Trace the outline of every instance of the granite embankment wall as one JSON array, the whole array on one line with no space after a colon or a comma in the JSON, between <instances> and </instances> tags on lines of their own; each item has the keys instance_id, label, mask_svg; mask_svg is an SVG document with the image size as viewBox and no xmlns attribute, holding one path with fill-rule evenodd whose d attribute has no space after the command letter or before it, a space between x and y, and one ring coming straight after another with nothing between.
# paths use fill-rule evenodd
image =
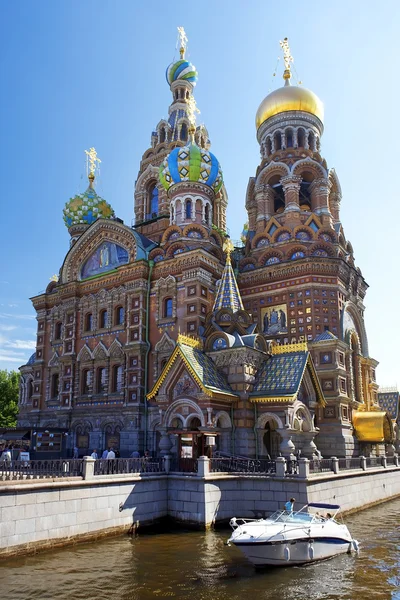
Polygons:
<instances>
[{"instance_id":1,"label":"granite embankment wall","mask_svg":"<svg viewBox=\"0 0 400 600\"><path fill-rule=\"evenodd\" d=\"M394 466L364 470L358 469L336 473L322 473L309 476L306 464L297 476L267 476L218 474L208 473L208 459L200 459L198 475L172 473L95 476L88 480L76 478L49 481L45 480L0 483L0 556L25 553L125 531L132 527L152 524L167 516L184 523L204 527L228 520L232 517L260 518L281 507L288 497L295 496L297 508L308 502L324 502L340 504L344 512L350 512L400 495L400 467Z\"/></svg>"}]
</instances>

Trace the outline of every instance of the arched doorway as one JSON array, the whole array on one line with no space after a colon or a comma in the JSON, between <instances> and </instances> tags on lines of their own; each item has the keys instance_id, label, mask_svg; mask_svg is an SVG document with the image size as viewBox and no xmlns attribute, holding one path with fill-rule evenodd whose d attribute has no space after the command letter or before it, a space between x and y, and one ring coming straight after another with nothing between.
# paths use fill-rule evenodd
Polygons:
<instances>
[{"instance_id":1,"label":"arched doorway","mask_svg":"<svg viewBox=\"0 0 400 600\"><path fill-rule=\"evenodd\" d=\"M279 455L280 437L279 433L276 430L276 425L275 421L270 420L265 423L263 438L263 455L273 458L277 457Z\"/></svg>"}]
</instances>

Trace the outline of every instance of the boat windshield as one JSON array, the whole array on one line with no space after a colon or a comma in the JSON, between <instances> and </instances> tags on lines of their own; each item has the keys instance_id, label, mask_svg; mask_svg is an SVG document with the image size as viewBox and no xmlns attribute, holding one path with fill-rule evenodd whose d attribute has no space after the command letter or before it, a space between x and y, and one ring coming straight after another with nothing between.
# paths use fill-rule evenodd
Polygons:
<instances>
[{"instance_id":1,"label":"boat windshield","mask_svg":"<svg viewBox=\"0 0 400 600\"><path fill-rule=\"evenodd\" d=\"M332 518L332 516L321 515L317 512L312 512L307 509L307 505L298 511L292 512L284 510L275 512L268 517L268 521L279 522L289 522L308 523L323 522L328 520Z\"/></svg>"}]
</instances>

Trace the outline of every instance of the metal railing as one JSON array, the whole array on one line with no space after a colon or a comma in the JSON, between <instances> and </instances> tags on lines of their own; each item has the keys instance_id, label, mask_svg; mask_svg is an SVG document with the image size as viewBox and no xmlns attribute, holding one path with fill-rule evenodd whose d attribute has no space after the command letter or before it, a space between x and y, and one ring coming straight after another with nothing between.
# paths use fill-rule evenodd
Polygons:
<instances>
[{"instance_id":1,"label":"metal railing","mask_svg":"<svg viewBox=\"0 0 400 600\"><path fill-rule=\"evenodd\" d=\"M378 467L382 465L381 459L380 457L372 456L370 457L366 457L366 467L369 468L374 468Z\"/></svg>"},{"instance_id":2,"label":"metal railing","mask_svg":"<svg viewBox=\"0 0 400 600\"><path fill-rule=\"evenodd\" d=\"M74 477L83 477L83 459L46 459L42 460L35 460L25 461L13 460L10 462L0 462L0 480L46 479L51 478Z\"/></svg>"},{"instance_id":3,"label":"metal railing","mask_svg":"<svg viewBox=\"0 0 400 600\"><path fill-rule=\"evenodd\" d=\"M117 459L100 459L95 461L94 466L94 475L113 475L117 474L144 473L157 473L164 472L164 462L162 458L153 459L153 458L121 458Z\"/></svg>"},{"instance_id":4,"label":"metal railing","mask_svg":"<svg viewBox=\"0 0 400 600\"><path fill-rule=\"evenodd\" d=\"M183 473L197 473L198 469L198 463L197 459L191 458L171 458L170 467L170 471L178 472Z\"/></svg>"},{"instance_id":5,"label":"metal railing","mask_svg":"<svg viewBox=\"0 0 400 600\"><path fill-rule=\"evenodd\" d=\"M231 457L229 458L222 458L219 457L210 459L210 472L214 473L219 472L261 474L276 473L276 464L274 460L262 459L248 459Z\"/></svg>"},{"instance_id":6,"label":"metal railing","mask_svg":"<svg viewBox=\"0 0 400 600\"><path fill-rule=\"evenodd\" d=\"M339 470L345 470L360 469L361 467L360 457L355 457L353 458L339 458Z\"/></svg>"},{"instance_id":7,"label":"metal railing","mask_svg":"<svg viewBox=\"0 0 400 600\"><path fill-rule=\"evenodd\" d=\"M333 471L332 464L332 459L328 458L329 459L322 459L310 460L309 467L310 473L316 473L329 472Z\"/></svg>"}]
</instances>

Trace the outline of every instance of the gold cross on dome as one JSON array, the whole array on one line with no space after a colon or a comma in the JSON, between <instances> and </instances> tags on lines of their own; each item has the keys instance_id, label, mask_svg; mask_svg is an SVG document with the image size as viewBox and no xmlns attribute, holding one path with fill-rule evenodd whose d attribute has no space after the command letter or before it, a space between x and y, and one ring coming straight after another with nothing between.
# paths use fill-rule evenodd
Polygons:
<instances>
[{"instance_id":1,"label":"gold cross on dome","mask_svg":"<svg viewBox=\"0 0 400 600\"><path fill-rule=\"evenodd\" d=\"M93 147L88 150L85 150L87 166L87 174L90 175L90 174L94 176L99 169L99 166L101 162L102 161L98 158L97 153L94 147Z\"/></svg>"},{"instance_id":2,"label":"gold cross on dome","mask_svg":"<svg viewBox=\"0 0 400 600\"><path fill-rule=\"evenodd\" d=\"M177 26L180 45L180 53L181 59L184 59L187 46L188 39L186 33L184 29L184 27L178 27Z\"/></svg>"},{"instance_id":3,"label":"gold cross on dome","mask_svg":"<svg viewBox=\"0 0 400 600\"><path fill-rule=\"evenodd\" d=\"M286 36L283 41L280 41L280 45L283 51L284 58L285 70L291 71L290 70L290 64L294 62L294 60L291 54L288 39Z\"/></svg>"}]
</instances>

